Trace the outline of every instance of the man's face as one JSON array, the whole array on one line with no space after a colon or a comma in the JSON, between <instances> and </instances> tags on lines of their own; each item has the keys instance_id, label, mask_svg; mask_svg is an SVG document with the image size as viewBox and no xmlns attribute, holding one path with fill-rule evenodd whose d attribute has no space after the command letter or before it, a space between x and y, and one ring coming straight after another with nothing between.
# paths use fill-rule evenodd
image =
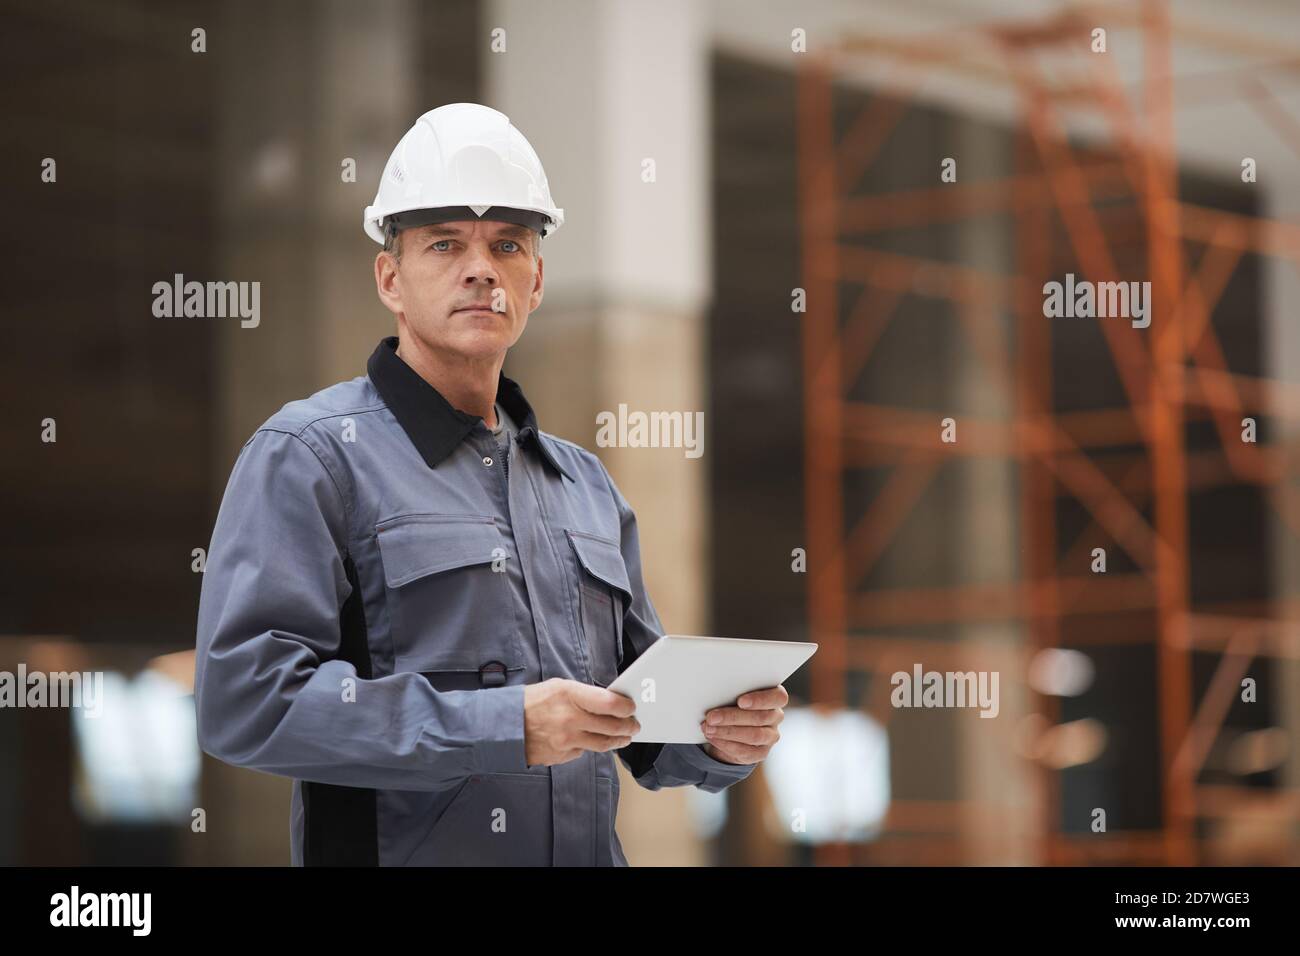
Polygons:
<instances>
[{"instance_id":1,"label":"man's face","mask_svg":"<svg viewBox=\"0 0 1300 956\"><path fill-rule=\"evenodd\" d=\"M536 234L524 226L494 221L476 220L450 222L407 229L400 234L400 260L383 251L376 257L376 286L382 302L397 316L401 335L414 337L426 349L456 354L470 360L494 358L515 344L524 331L529 314L541 303L543 290L542 260L531 255Z\"/></svg>"}]
</instances>

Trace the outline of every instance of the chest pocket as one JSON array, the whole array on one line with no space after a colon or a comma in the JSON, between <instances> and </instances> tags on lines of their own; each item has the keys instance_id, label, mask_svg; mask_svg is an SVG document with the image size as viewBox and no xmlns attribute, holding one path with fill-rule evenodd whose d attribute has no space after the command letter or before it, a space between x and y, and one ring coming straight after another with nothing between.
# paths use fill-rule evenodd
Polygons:
<instances>
[{"instance_id":1,"label":"chest pocket","mask_svg":"<svg viewBox=\"0 0 1300 956\"><path fill-rule=\"evenodd\" d=\"M506 565L506 546L491 516L426 514L403 515L378 523L376 530L388 594L396 671L440 674L459 678L465 688L505 684L509 672L524 669Z\"/></svg>"},{"instance_id":2,"label":"chest pocket","mask_svg":"<svg viewBox=\"0 0 1300 956\"><path fill-rule=\"evenodd\" d=\"M628 576L618 543L586 532L565 529L578 563L580 617L593 683L605 687L618 676L623 657L623 619L632 597Z\"/></svg>"}]
</instances>

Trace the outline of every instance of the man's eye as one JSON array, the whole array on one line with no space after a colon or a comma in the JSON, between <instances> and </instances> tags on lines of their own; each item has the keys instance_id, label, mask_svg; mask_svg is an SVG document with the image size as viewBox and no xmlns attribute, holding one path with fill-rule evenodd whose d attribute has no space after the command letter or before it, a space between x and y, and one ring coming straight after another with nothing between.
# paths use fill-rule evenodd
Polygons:
<instances>
[{"instance_id":1,"label":"man's eye","mask_svg":"<svg viewBox=\"0 0 1300 956\"><path fill-rule=\"evenodd\" d=\"M510 252L515 251L519 248L517 243L512 240L503 240L503 246L510 246L515 247L510 249L505 249L506 252Z\"/></svg>"},{"instance_id":2,"label":"man's eye","mask_svg":"<svg viewBox=\"0 0 1300 956\"><path fill-rule=\"evenodd\" d=\"M449 243L449 240L437 240L432 244L432 248L438 249L438 251L447 251L444 249L440 249L439 247L445 244Z\"/></svg>"}]
</instances>

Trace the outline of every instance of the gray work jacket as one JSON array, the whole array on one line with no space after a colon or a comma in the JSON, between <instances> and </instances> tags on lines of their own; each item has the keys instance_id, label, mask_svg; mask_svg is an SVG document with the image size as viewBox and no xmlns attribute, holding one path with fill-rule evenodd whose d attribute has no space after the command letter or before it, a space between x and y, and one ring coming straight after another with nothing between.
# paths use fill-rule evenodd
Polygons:
<instances>
[{"instance_id":1,"label":"gray work jacket","mask_svg":"<svg viewBox=\"0 0 1300 956\"><path fill-rule=\"evenodd\" d=\"M663 634L643 581L635 515L595 454L542 431L519 386L502 374L497 398L518 428L504 456L481 418L456 409L397 356L392 336L379 343L364 375L284 406L253 434L236 459L210 542L198 614L195 695L200 747L226 763L292 777L291 844L293 865L627 865L615 828L620 786L613 752L593 753L554 767L525 764L523 687L555 676L605 686ZM747 776L754 767L714 761L698 744L632 744L616 752L642 787L691 785L714 793Z\"/></svg>"}]
</instances>

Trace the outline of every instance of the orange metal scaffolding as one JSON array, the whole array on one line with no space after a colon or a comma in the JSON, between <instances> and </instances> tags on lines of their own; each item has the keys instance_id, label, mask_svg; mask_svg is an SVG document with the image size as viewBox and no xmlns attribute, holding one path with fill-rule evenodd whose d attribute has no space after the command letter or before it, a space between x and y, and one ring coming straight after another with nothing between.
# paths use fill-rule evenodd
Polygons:
<instances>
[{"instance_id":1,"label":"orange metal scaffolding","mask_svg":"<svg viewBox=\"0 0 1300 956\"><path fill-rule=\"evenodd\" d=\"M1265 59L1256 70L1230 74L1282 137L1300 152L1300 127L1255 79L1265 71L1300 72L1300 47L1171 19L1166 0L1078 9L1034 22L1001 22L935 38L847 38L826 54L809 55L798 81L798 147L803 283L808 298L802 326L809 631L822 646L812 663L812 698L821 704L844 705L849 672L889 673L907 661L970 660L966 645L880 634L880 629L925 623L1018 619L1027 628L1024 650L1006 661L1007 671L1021 675L1034 652L1059 645L1061 623L1074 615L1148 609L1155 613L1156 633L1118 626L1087 640L1097 643L1155 642L1164 827L1084 841L1057 832L1058 773L1038 771L1038 827L1028 850L1032 863L1143 862L1190 864L1206 860L1195 822L1260 803L1260 793L1196 785L1197 776L1250 661L1259 656L1300 657L1300 621L1291 602L1194 609L1189 603L1188 491L1228 483L1263 485L1281 521L1300 534L1300 497L1286 480L1295 473L1296 448L1240 442L1243 415L1300 416L1300 386L1234 373L1228 366L1210 318L1244 254L1269 255L1300 263L1300 225L1193 205L1179 198L1171 51L1175 41ZM903 97L876 95L836 142L832 106L836 72L865 56L924 70L950 70L1011 85L1022 109L1016 173L1002 179L864 197L851 195L908 108ZM955 455L1005 456L1018 465L1024 579L996 585L862 591L857 586L887 548L937 472ZM846 395L905 294L945 299L979 360L1009 393L1010 421L959 417L963 442L942 444L933 412L852 402ZM1050 335L1037 278L1050 271L1052 215L1061 224L1080 269L1096 281L1117 280L1116 242L1142 243L1154 306L1150 328L1100 323L1128 402L1124 407L1062 414L1052 412ZM1014 216L1019 265L1014 275L855 246L847 237L1008 212ZM952 827L991 808L895 800L888 823L923 833L891 848L889 826L872 860L952 863L964 860ZM1092 25L1139 30L1144 50L1140 113L1124 90L1109 57L1086 52ZM864 515L846 515L844 476L854 468L885 466L893 470ZM1100 531L1139 566L1134 574L1079 575L1092 535ZM1053 508L1062 493L1078 500L1094 522L1059 561ZM1083 149L1067 138L1064 110L1095 110L1114 136L1106 151ZM1222 655L1207 693L1194 701L1190 656L1194 648ZM1186 422L1213 421L1222 447L1209 454L1185 448ZM1036 53L1069 56L1070 47L1083 52L1066 83L1047 75ZM1142 229L1098 204L1118 196L1134 198ZM1300 794L1272 792L1269 810L1300 818ZM853 862L853 847L820 847L822 863ZM845 321L840 320L844 281L864 288ZM890 711L880 680L867 706L883 721ZM1009 349L998 313L1014 315L1016 350ZM1054 699L1035 695L1036 710L1054 724ZM1184 260L1188 241L1206 247L1195 269ZM1198 77L1188 85L1222 92L1214 77ZM1140 445L1141 453L1097 451L1123 443ZM1149 501L1153 521L1138 506Z\"/></svg>"}]
</instances>

